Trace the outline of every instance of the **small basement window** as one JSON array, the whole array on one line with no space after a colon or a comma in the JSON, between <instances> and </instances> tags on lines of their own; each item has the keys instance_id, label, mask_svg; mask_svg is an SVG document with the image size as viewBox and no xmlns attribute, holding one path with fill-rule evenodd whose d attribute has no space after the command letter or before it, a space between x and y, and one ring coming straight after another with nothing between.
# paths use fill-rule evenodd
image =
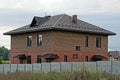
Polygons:
<instances>
[{"instance_id":1,"label":"small basement window","mask_svg":"<svg viewBox=\"0 0 120 80\"><path fill-rule=\"evenodd\" d=\"M77 59L78 58L78 54L73 54L73 59Z\"/></svg>"}]
</instances>

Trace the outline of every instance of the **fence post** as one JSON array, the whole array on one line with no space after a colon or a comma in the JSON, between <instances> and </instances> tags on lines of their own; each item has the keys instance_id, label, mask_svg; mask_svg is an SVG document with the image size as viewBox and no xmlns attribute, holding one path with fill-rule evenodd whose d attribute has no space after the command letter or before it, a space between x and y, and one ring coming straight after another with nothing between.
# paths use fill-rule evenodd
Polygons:
<instances>
[{"instance_id":1,"label":"fence post","mask_svg":"<svg viewBox=\"0 0 120 80\"><path fill-rule=\"evenodd\" d=\"M42 72L42 62L41 64L41 74Z\"/></svg>"},{"instance_id":2,"label":"fence post","mask_svg":"<svg viewBox=\"0 0 120 80\"><path fill-rule=\"evenodd\" d=\"M113 71L113 62L111 60L111 75Z\"/></svg>"},{"instance_id":3,"label":"fence post","mask_svg":"<svg viewBox=\"0 0 120 80\"><path fill-rule=\"evenodd\" d=\"M9 64L10 66L9 70L10 70L11 73L11 64Z\"/></svg>"},{"instance_id":4,"label":"fence post","mask_svg":"<svg viewBox=\"0 0 120 80\"><path fill-rule=\"evenodd\" d=\"M24 70L26 73L26 64L22 64L24 65Z\"/></svg>"},{"instance_id":5,"label":"fence post","mask_svg":"<svg viewBox=\"0 0 120 80\"><path fill-rule=\"evenodd\" d=\"M32 65L32 74L33 72L33 63Z\"/></svg>"},{"instance_id":6,"label":"fence post","mask_svg":"<svg viewBox=\"0 0 120 80\"><path fill-rule=\"evenodd\" d=\"M97 76L97 80L98 80L98 62L96 62L96 68Z\"/></svg>"},{"instance_id":7,"label":"fence post","mask_svg":"<svg viewBox=\"0 0 120 80\"><path fill-rule=\"evenodd\" d=\"M62 63L60 61L60 72L62 72Z\"/></svg>"},{"instance_id":8,"label":"fence post","mask_svg":"<svg viewBox=\"0 0 120 80\"><path fill-rule=\"evenodd\" d=\"M4 63L3 65L3 75L4 73Z\"/></svg>"},{"instance_id":9,"label":"fence post","mask_svg":"<svg viewBox=\"0 0 120 80\"><path fill-rule=\"evenodd\" d=\"M51 71L51 62L49 63L50 65L50 73Z\"/></svg>"},{"instance_id":10,"label":"fence post","mask_svg":"<svg viewBox=\"0 0 120 80\"><path fill-rule=\"evenodd\" d=\"M71 62L71 72L73 72L73 62Z\"/></svg>"}]
</instances>

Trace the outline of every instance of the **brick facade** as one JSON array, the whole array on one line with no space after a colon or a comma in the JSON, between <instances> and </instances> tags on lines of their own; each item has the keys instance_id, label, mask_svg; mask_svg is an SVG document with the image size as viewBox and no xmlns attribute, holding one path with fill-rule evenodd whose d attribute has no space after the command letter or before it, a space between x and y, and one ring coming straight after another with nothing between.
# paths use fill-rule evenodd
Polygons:
<instances>
[{"instance_id":1,"label":"brick facade","mask_svg":"<svg viewBox=\"0 0 120 80\"><path fill-rule=\"evenodd\" d=\"M47 53L51 53L56 54L60 57L58 58L53 60L53 62L63 62L64 60L64 55L67 55L67 61L70 62L76 62L85 61L85 56L88 56L88 60L91 61L92 61L91 58L93 55L101 55L105 57L108 57L107 52L108 54L108 36L106 35L101 35L89 34L73 32L59 31L45 31L43 32L39 32L29 33L25 34L11 35L11 52L10 59L11 63L19 63L19 58L12 58L15 56L20 54L31 55L31 63L37 63L37 55L42 55ZM42 35L42 46L37 46L37 35L40 35L38 34ZM27 46L27 36L30 36L28 35L32 36L32 46L30 47ZM101 48L97 48L96 45L96 37L101 37ZM88 36L88 47L85 47L85 37ZM73 54L77 54L79 58L73 59ZM80 46L80 51L76 51L76 46ZM42 57L42 62L43 62L47 61L43 58ZM25 61L24 59L24 63L27 63L26 59Z\"/></svg>"}]
</instances>

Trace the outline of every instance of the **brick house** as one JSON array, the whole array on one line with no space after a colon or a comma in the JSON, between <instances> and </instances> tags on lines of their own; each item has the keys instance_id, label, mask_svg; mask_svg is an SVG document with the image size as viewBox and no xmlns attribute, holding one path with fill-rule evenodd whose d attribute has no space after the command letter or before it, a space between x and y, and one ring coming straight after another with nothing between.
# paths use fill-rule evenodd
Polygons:
<instances>
[{"instance_id":1,"label":"brick house","mask_svg":"<svg viewBox=\"0 0 120 80\"><path fill-rule=\"evenodd\" d=\"M11 47L10 62L14 64L19 63L32 63L51 62L73 62L88 61L107 60L108 56L108 36L112 35L116 35L116 34L112 32L96 26L78 19L77 20L77 15L70 16L65 14L61 14L61 15L50 16L40 17L34 17L31 23L27 25L11 31L4 33L4 35L11 35Z\"/></svg>"},{"instance_id":2,"label":"brick house","mask_svg":"<svg viewBox=\"0 0 120 80\"><path fill-rule=\"evenodd\" d=\"M109 60L112 61L120 60L120 52L118 51L110 51L108 52Z\"/></svg>"}]
</instances>

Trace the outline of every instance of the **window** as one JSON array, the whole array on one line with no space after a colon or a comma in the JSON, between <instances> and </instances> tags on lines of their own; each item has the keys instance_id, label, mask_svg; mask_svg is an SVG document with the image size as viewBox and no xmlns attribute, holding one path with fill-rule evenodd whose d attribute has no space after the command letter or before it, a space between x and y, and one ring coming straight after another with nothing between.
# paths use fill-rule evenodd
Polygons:
<instances>
[{"instance_id":1,"label":"window","mask_svg":"<svg viewBox=\"0 0 120 80\"><path fill-rule=\"evenodd\" d=\"M64 55L64 62L67 62L67 55Z\"/></svg>"},{"instance_id":2,"label":"window","mask_svg":"<svg viewBox=\"0 0 120 80\"><path fill-rule=\"evenodd\" d=\"M31 56L29 56L31 55L27 56L27 63L30 64L31 64Z\"/></svg>"},{"instance_id":3,"label":"window","mask_svg":"<svg viewBox=\"0 0 120 80\"><path fill-rule=\"evenodd\" d=\"M85 39L85 47L88 47L88 36L86 36Z\"/></svg>"},{"instance_id":4,"label":"window","mask_svg":"<svg viewBox=\"0 0 120 80\"><path fill-rule=\"evenodd\" d=\"M32 36L28 36L27 39L27 46L32 46Z\"/></svg>"},{"instance_id":5,"label":"window","mask_svg":"<svg viewBox=\"0 0 120 80\"><path fill-rule=\"evenodd\" d=\"M101 46L101 37L97 37L96 40L96 47L100 48Z\"/></svg>"},{"instance_id":6,"label":"window","mask_svg":"<svg viewBox=\"0 0 120 80\"><path fill-rule=\"evenodd\" d=\"M42 45L42 35L38 35L37 41L37 45L40 46Z\"/></svg>"},{"instance_id":7,"label":"window","mask_svg":"<svg viewBox=\"0 0 120 80\"><path fill-rule=\"evenodd\" d=\"M79 51L80 51L80 46L76 46L76 50Z\"/></svg>"},{"instance_id":8,"label":"window","mask_svg":"<svg viewBox=\"0 0 120 80\"><path fill-rule=\"evenodd\" d=\"M88 61L88 56L85 56L85 61Z\"/></svg>"},{"instance_id":9,"label":"window","mask_svg":"<svg viewBox=\"0 0 120 80\"><path fill-rule=\"evenodd\" d=\"M78 57L78 55L77 54L73 54L73 59L77 59Z\"/></svg>"},{"instance_id":10,"label":"window","mask_svg":"<svg viewBox=\"0 0 120 80\"><path fill-rule=\"evenodd\" d=\"M41 55L37 55L37 63L41 63L42 62Z\"/></svg>"}]
</instances>

